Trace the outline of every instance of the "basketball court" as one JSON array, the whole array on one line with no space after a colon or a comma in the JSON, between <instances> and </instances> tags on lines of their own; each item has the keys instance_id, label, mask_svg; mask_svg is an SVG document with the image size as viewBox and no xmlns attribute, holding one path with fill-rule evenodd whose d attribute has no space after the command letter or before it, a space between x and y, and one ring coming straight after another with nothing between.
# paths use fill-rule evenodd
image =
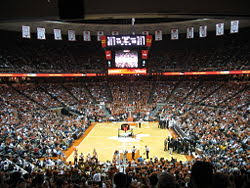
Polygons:
<instances>
[{"instance_id":1,"label":"basketball court","mask_svg":"<svg viewBox=\"0 0 250 188\"><path fill-rule=\"evenodd\" d=\"M146 144L150 150L149 157L153 158L157 156L158 158L163 157L169 160L173 157L179 161L188 161L185 155L173 153L173 155L170 154L169 151L164 151L164 141L168 136L172 137L170 133L167 129L160 129L157 122L141 122L141 128L139 128L137 124L133 126L131 125L130 129L133 129L133 137L118 137L118 130L121 126L123 122L112 122L110 123L96 123L95 125L79 145L77 146L78 154L79 155L83 152L85 158L88 153L93 154L93 150L96 149L98 156L99 160L103 162L113 159L113 155L116 150L123 151L126 149L129 153L134 145L139 152L139 155L146 159L145 150ZM72 154L68 157L67 161L73 161L74 153L73 151Z\"/></svg>"}]
</instances>

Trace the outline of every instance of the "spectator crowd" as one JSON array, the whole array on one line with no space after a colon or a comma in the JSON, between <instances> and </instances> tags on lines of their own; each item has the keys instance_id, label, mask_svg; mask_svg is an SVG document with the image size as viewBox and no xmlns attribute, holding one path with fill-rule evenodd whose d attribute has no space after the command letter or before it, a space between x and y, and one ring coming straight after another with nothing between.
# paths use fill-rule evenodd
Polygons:
<instances>
[{"instance_id":1,"label":"spectator crowd","mask_svg":"<svg viewBox=\"0 0 250 188\"><path fill-rule=\"evenodd\" d=\"M94 186L111 187L115 184L122 184L123 180L132 187L151 187L160 186L163 177L180 187L189 187L191 182L192 168L194 162L169 161L156 158L140 162L134 161L127 163L123 172L117 164L109 161L103 163L99 161L97 156L87 156L76 164L66 164L61 159L55 160L49 157L64 157L63 151L70 147L75 139L82 135L92 121L106 120L110 118L130 113L145 120L146 116L153 119L159 117L163 120L171 118L184 133L186 138L193 140L195 147L192 151L197 161L208 161L204 164L213 167L213 179L209 180L212 186L214 178L222 179L228 187L242 187L246 186L249 169L249 158L248 154L249 144L247 129L249 121L249 107L248 103L249 89L249 82L225 81L151 81L127 81L110 81L93 83L53 83L2 84L0 95L0 153L1 185L13 187L23 184L29 187L36 186L46 187L75 186L83 187ZM173 152L186 153L190 152L188 147L182 147L179 143ZM162 108L155 111L159 103L164 104ZM106 110L100 107L99 103L104 103ZM181 143L181 135L175 142ZM63 108L68 114L63 113ZM108 108L110 113L106 114Z\"/></svg>"}]
</instances>

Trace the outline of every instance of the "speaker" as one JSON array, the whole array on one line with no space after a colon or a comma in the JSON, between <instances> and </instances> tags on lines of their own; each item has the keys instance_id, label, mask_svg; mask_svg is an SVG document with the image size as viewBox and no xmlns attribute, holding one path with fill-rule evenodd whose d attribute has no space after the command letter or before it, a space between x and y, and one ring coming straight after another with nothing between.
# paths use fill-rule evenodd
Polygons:
<instances>
[{"instance_id":1,"label":"speaker","mask_svg":"<svg viewBox=\"0 0 250 188\"><path fill-rule=\"evenodd\" d=\"M83 19L84 17L84 0L58 0L59 18L62 19Z\"/></svg>"}]
</instances>

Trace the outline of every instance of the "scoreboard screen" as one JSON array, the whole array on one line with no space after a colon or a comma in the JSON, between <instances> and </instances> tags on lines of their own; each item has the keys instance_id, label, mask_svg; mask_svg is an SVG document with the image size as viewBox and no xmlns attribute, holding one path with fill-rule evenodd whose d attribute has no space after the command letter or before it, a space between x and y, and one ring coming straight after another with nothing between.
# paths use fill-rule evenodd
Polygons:
<instances>
[{"instance_id":1,"label":"scoreboard screen","mask_svg":"<svg viewBox=\"0 0 250 188\"><path fill-rule=\"evenodd\" d=\"M125 36L107 36L107 45L108 47L123 46L146 46L146 36L142 35L129 35Z\"/></svg>"},{"instance_id":2,"label":"scoreboard screen","mask_svg":"<svg viewBox=\"0 0 250 188\"><path fill-rule=\"evenodd\" d=\"M142 35L138 34L140 35L114 35L104 36L106 35L101 36L101 45L105 52L105 57L107 61L107 64L108 68L113 68L117 70L124 69L128 70L129 69L137 69L146 68L146 66L148 58L149 50L152 44L152 35Z\"/></svg>"},{"instance_id":3,"label":"scoreboard screen","mask_svg":"<svg viewBox=\"0 0 250 188\"><path fill-rule=\"evenodd\" d=\"M124 50L120 50L115 52L115 67L118 68L137 68L138 66L138 52L136 51Z\"/></svg>"}]
</instances>

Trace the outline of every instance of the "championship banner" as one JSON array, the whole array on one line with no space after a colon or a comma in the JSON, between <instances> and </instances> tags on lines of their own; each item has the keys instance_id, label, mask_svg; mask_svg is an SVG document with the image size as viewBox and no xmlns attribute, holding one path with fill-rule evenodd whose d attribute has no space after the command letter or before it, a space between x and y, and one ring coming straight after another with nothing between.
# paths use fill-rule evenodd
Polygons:
<instances>
[{"instance_id":1,"label":"championship banner","mask_svg":"<svg viewBox=\"0 0 250 188\"><path fill-rule=\"evenodd\" d=\"M178 35L178 29L171 29L171 40L178 40L178 39L179 35L178 37L179 33Z\"/></svg>"},{"instance_id":2,"label":"championship banner","mask_svg":"<svg viewBox=\"0 0 250 188\"><path fill-rule=\"evenodd\" d=\"M104 36L99 37L101 38L101 44L103 48L106 48L107 46L107 37L103 35Z\"/></svg>"},{"instance_id":3,"label":"championship banner","mask_svg":"<svg viewBox=\"0 0 250 188\"><path fill-rule=\"evenodd\" d=\"M62 40L62 36L61 31L60 29L56 29L52 30L54 31L54 39L57 40Z\"/></svg>"},{"instance_id":4,"label":"championship banner","mask_svg":"<svg viewBox=\"0 0 250 188\"><path fill-rule=\"evenodd\" d=\"M207 26L206 25L204 26L200 26L199 29L199 35L202 39L202 37L207 37Z\"/></svg>"},{"instance_id":5,"label":"championship banner","mask_svg":"<svg viewBox=\"0 0 250 188\"><path fill-rule=\"evenodd\" d=\"M112 59L111 50L107 50L105 51L106 59L107 60L111 60Z\"/></svg>"},{"instance_id":6,"label":"championship banner","mask_svg":"<svg viewBox=\"0 0 250 188\"><path fill-rule=\"evenodd\" d=\"M231 21L230 33L238 33L239 31L239 20L235 20Z\"/></svg>"},{"instance_id":7,"label":"championship banner","mask_svg":"<svg viewBox=\"0 0 250 188\"><path fill-rule=\"evenodd\" d=\"M90 31L83 31L83 40L86 41L91 41L91 38Z\"/></svg>"},{"instance_id":8,"label":"championship banner","mask_svg":"<svg viewBox=\"0 0 250 188\"><path fill-rule=\"evenodd\" d=\"M114 35L119 35L119 32L117 31L112 31L111 34Z\"/></svg>"},{"instance_id":9,"label":"championship banner","mask_svg":"<svg viewBox=\"0 0 250 188\"><path fill-rule=\"evenodd\" d=\"M142 31L142 35L149 35L149 31Z\"/></svg>"},{"instance_id":10,"label":"championship banner","mask_svg":"<svg viewBox=\"0 0 250 188\"><path fill-rule=\"evenodd\" d=\"M68 40L71 41L76 41L75 31L71 30L68 30Z\"/></svg>"},{"instance_id":11,"label":"championship banner","mask_svg":"<svg viewBox=\"0 0 250 188\"><path fill-rule=\"evenodd\" d=\"M162 40L162 31L160 30L156 30L155 33L155 41L159 41Z\"/></svg>"},{"instance_id":12,"label":"championship banner","mask_svg":"<svg viewBox=\"0 0 250 188\"><path fill-rule=\"evenodd\" d=\"M146 45L147 47L151 47L152 43L152 35L147 35L146 38Z\"/></svg>"},{"instance_id":13,"label":"championship banner","mask_svg":"<svg viewBox=\"0 0 250 188\"><path fill-rule=\"evenodd\" d=\"M30 30L30 26L22 26L22 37L25 38L31 38Z\"/></svg>"},{"instance_id":14,"label":"championship banner","mask_svg":"<svg viewBox=\"0 0 250 188\"><path fill-rule=\"evenodd\" d=\"M187 29L187 33L186 38L191 39L189 38L194 38L194 27L188 27Z\"/></svg>"},{"instance_id":15,"label":"championship banner","mask_svg":"<svg viewBox=\"0 0 250 188\"><path fill-rule=\"evenodd\" d=\"M219 36L224 35L224 23L218 23L220 24L216 24L216 36Z\"/></svg>"},{"instance_id":16,"label":"championship banner","mask_svg":"<svg viewBox=\"0 0 250 188\"><path fill-rule=\"evenodd\" d=\"M105 35L104 34L104 31L97 31L97 41L101 41L101 36Z\"/></svg>"},{"instance_id":17,"label":"championship banner","mask_svg":"<svg viewBox=\"0 0 250 188\"><path fill-rule=\"evenodd\" d=\"M45 40L46 39L45 34L45 28L42 28L38 27L37 30L37 39L41 40Z\"/></svg>"},{"instance_id":18,"label":"championship banner","mask_svg":"<svg viewBox=\"0 0 250 188\"><path fill-rule=\"evenodd\" d=\"M143 59L148 59L148 54L149 50L141 50L142 58Z\"/></svg>"}]
</instances>

